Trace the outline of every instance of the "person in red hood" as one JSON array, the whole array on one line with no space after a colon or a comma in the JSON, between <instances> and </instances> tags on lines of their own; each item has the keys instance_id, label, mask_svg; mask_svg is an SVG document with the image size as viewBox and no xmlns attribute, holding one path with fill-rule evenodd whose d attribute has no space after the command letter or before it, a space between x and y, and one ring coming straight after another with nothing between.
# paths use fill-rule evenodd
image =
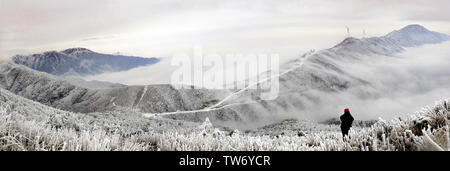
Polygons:
<instances>
[{"instance_id":1,"label":"person in red hood","mask_svg":"<svg viewBox=\"0 0 450 171\"><path fill-rule=\"evenodd\" d=\"M345 140L345 137L348 136L348 132L351 127L352 127L352 122L353 124L354 119L350 113L349 109L347 107L344 111L344 114L340 116L341 124L342 125L340 125L344 140Z\"/></svg>"}]
</instances>

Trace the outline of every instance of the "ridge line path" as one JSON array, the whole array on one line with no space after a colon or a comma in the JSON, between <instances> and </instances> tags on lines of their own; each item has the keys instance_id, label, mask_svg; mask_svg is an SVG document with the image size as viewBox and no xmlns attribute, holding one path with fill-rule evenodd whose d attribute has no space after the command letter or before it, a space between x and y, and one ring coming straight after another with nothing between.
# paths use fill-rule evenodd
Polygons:
<instances>
[{"instance_id":1,"label":"ridge line path","mask_svg":"<svg viewBox=\"0 0 450 171\"><path fill-rule=\"evenodd\" d=\"M305 57L302 58L300 62L296 66L289 69L283 72L268 78L266 78L262 80L248 86L234 93L233 93L226 97L224 99L213 105L202 109L183 111L166 112L158 113L143 113L142 115L145 117L152 117L168 115L181 114L186 114L200 112L206 112L219 110L228 107L238 105L249 104L256 103L256 101L245 103L238 103L230 104L219 107L221 105L225 102L233 97L238 95L255 86L266 81L270 80L270 79L279 77L288 73L296 69L298 69L302 67L307 59L314 54L316 53L314 52L310 54L309 54Z\"/></svg>"}]
</instances>

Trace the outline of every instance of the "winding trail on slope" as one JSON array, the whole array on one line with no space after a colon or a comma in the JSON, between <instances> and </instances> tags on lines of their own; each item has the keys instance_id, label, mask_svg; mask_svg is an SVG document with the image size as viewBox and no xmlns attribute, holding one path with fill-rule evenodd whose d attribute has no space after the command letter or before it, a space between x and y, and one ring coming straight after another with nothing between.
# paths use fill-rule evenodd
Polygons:
<instances>
[{"instance_id":1,"label":"winding trail on slope","mask_svg":"<svg viewBox=\"0 0 450 171\"><path fill-rule=\"evenodd\" d=\"M211 109L207 108L197 110L183 111L168 112L158 113L147 113L141 114L145 117L153 117L169 115L180 114L190 114L200 112L207 112L220 110L228 107L240 105L247 104L253 104L259 102L257 101L251 101L253 102L241 103L236 103L230 104L215 108Z\"/></svg>"},{"instance_id":2,"label":"winding trail on slope","mask_svg":"<svg viewBox=\"0 0 450 171\"><path fill-rule=\"evenodd\" d=\"M297 66L291 68L283 72L268 78L266 78L262 80L248 86L234 93L233 93L226 97L222 100L211 106L202 109L185 111L166 112L158 113L147 113L141 114L145 117L152 117L168 115L181 114L188 114L200 112L206 112L219 110L227 107L239 105L250 104L257 103L257 101L253 101L245 103L237 103L220 106L224 103L230 99L241 94L242 93L257 85L270 80L274 78L278 78L294 70L301 68L304 64L307 59L315 53L311 53L301 59L301 60L297 65Z\"/></svg>"}]
</instances>

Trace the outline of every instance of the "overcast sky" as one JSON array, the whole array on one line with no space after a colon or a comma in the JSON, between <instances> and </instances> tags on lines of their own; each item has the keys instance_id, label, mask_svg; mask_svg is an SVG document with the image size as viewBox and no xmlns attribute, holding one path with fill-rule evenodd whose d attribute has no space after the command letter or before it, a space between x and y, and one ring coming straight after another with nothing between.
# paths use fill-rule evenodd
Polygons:
<instances>
[{"instance_id":1,"label":"overcast sky","mask_svg":"<svg viewBox=\"0 0 450 171\"><path fill-rule=\"evenodd\" d=\"M205 51L217 53L277 53L284 57L293 57L307 50L327 48L336 44L346 36L345 26L349 26L353 37L361 37L364 28L369 36L379 36L409 24L420 24L432 30L450 34L450 0L379 0L375 1L361 0L292 0L225 0L221 1L209 0L48 0L0 0L0 57L4 58L17 54L26 54L52 50L60 50L72 47L85 47L99 52L108 53L120 52L124 54L151 57L169 57L181 52L190 52L194 45L202 45Z\"/></svg>"}]
</instances>

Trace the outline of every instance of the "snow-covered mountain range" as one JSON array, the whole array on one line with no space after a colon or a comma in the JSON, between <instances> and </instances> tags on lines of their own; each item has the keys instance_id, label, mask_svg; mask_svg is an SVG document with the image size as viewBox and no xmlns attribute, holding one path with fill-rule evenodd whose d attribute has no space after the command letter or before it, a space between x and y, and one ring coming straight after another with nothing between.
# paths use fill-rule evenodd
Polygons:
<instances>
[{"instance_id":1,"label":"snow-covered mountain range","mask_svg":"<svg viewBox=\"0 0 450 171\"><path fill-rule=\"evenodd\" d=\"M448 35L430 31L419 25L410 25L400 30L392 32L385 36L359 39L350 37L332 48L309 53L284 65L279 77L280 83L280 92L277 99L268 101L260 98L257 90L249 89L240 93L236 90L176 89L170 85L129 86L125 87L102 89L92 89L72 84L58 77L30 69L31 68L56 75L67 74L73 71L80 74L91 74L101 72L93 66L102 66L102 61L107 67L100 67L102 71L116 65L116 70L138 65L142 59L117 56L118 60L107 55L98 54L85 49L71 49L60 52L51 52L27 57L17 56L10 62L0 63L0 87L23 97L64 110L79 112L87 112L110 111L119 108L125 108L139 111L150 117L161 116L177 119L196 121L202 121L208 116L214 124L240 127L238 123L253 123L240 125L257 127L276 122L287 118L320 119L330 119L323 116L329 111L327 107L336 108L342 106L327 106L336 101L347 104L341 93L350 94L352 98L368 99L380 96L385 87L378 81L360 74L365 70L352 70L352 67L371 60L375 57L379 60L391 59L394 54L402 52L405 48L433 43L440 43L450 39ZM92 59L95 55L101 62L92 62L87 65L77 58ZM121 65L122 60L128 61L126 65ZM16 63L31 67L27 68Z\"/></svg>"},{"instance_id":2,"label":"snow-covered mountain range","mask_svg":"<svg viewBox=\"0 0 450 171\"><path fill-rule=\"evenodd\" d=\"M133 56L114 55L97 53L85 48L71 48L59 52L57 51L50 51L39 54L35 54L27 56L25 55L16 55L11 59L14 63L26 66L35 70L44 72L55 75L87 75L100 74L106 72L114 72L123 71L142 66L153 64L158 62L159 58L145 58Z\"/></svg>"},{"instance_id":3,"label":"snow-covered mountain range","mask_svg":"<svg viewBox=\"0 0 450 171\"><path fill-rule=\"evenodd\" d=\"M439 43L450 40L448 35L443 34L430 31L423 27L418 25L409 25L398 31L395 31L385 36L379 37L363 38L359 39L351 37L347 38L337 45L331 48L310 53L300 58L287 63L283 67L287 71L282 71L279 77L280 83L280 92L277 99L269 101L259 100L258 93L253 90L249 90L243 93L237 94L234 97L218 106L221 110L213 111L216 115L225 113L238 115L242 120L249 121L261 120L262 121L272 121L282 118L287 118L292 117L296 118L320 120L326 119L330 115L329 111L334 111L337 109L346 107L354 101L357 101L385 96L391 92L385 91L388 89L394 92L397 90L394 85L390 85L372 77L369 68L364 68L364 66L370 66L371 61L387 61L397 58L393 55L405 51L405 48L434 43ZM353 110L362 111L365 106L353 106ZM172 115L173 118L177 118L177 115ZM391 76L387 75L385 77L389 78ZM398 87L402 89L406 87ZM263 125L267 123L260 123Z\"/></svg>"},{"instance_id":4,"label":"snow-covered mountain range","mask_svg":"<svg viewBox=\"0 0 450 171\"><path fill-rule=\"evenodd\" d=\"M100 89L92 89L72 84L63 78L36 71L26 67L10 62L0 63L0 87L23 97L54 107L65 110L85 113L99 111L113 110L117 107L125 107L131 110L136 109L147 112L161 112L181 110L190 110L200 108L205 106L216 98L222 97L219 92L215 92L203 89L177 90L170 85L129 86L125 87Z\"/></svg>"}]
</instances>

